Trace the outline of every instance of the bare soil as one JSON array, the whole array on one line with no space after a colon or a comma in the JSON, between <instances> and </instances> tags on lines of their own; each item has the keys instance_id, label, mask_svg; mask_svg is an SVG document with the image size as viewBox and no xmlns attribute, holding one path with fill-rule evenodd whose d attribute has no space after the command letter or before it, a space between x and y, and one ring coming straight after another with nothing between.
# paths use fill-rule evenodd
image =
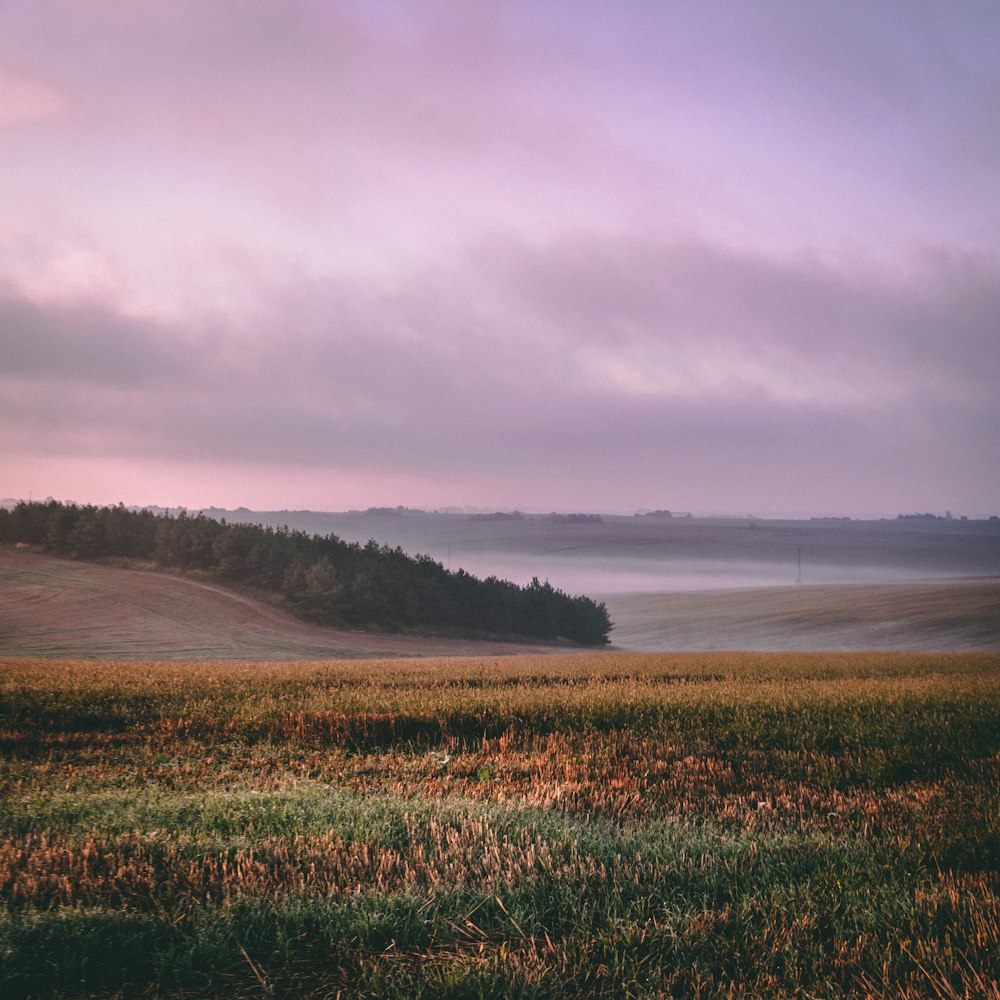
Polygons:
<instances>
[{"instance_id":1,"label":"bare soil","mask_svg":"<svg viewBox=\"0 0 1000 1000\"><path fill-rule=\"evenodd\" d=\"M559 647L522 643L385 634L328 628L304 623L284 611L195 578L52 558L29 550L0 546L0 656L201 660L285 660L419 656L474 656L556 651Z\"/></svg>"},{"instance_id":2,"label":"bare soil","mask_svg":"<svg viewBox=\"0 0 1000 1000\"><path fill-rule=\"evenodd\" d=\"M556 651L549 645L389 634L320 627L301 622L280 609L195 578L51 558L30 550L0 546L0 655L36 657L219 660L261 659L282 660L416 656L474 656ZM817 585L601 595L614 621L613 648L645 651L770 650L1000 650L1000 578L901 583Z\"/></svg>"},{"instance_id":3,"label":"bare soil","mask_svg":"<svg viewBox=\"0 0 1000 1000\"><path fill-rule=\"evenodd\" d=\"M668 593L609 594L603 597L615 626L611 637L618 648L649 651L671 650L680 651L727 650L769 651L888 650L937 651L1000 650L1000 578L981 579L879 584L810 585Z\"/></svg>"}]
</instances>

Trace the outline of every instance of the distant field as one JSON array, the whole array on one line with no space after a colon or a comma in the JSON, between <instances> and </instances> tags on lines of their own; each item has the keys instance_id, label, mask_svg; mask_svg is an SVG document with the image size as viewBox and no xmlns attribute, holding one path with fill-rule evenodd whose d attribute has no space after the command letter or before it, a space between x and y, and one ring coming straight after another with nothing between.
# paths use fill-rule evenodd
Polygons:
<instances>
[{"instance_id":1,"label":"distant field","mask_svg":"<svg viewBox=\"0 0 1000 1000\"><path fill-rule=\"evenodd\" d=\"M551 647L524 644L373 634L308 625L280 610L194 578L51 558L22 549L0 546L0 656L111 657L162 659L295 659L422 655L468 655L538 651Z\"/></svg>"},{"instance_id":2,"label":"distant field","mask_svg":"<svg viewBox=\"0 0 1000 1000\"><path fill-rule=\"evenodd\" d=\"M899 584L803 586L649 594L611 594L603 596L615 625L612 637L617 646L639 650L899 650L1000 649L1000 579Z\"/></svg>"},{"instance_id":3,"label":"distant field","mask_svg":"<svg viewBox=\"0 0 1000 1000\"><path fill-rule=\"evenodd\" d=\"M0 546L0 655L172 659L297 659L416 655L463 655L550 651L555 647L351 632L308 625L273 607L192 578L54 559L23 550ZM901 650L1000 649L1000 580L913 584L812 586L649 594L604 594L615 627L611 638L616 648L651 651L666 650L897 649Z\"/></svg>"},{"instance_id":4,"label":"distant field","mask_svg":"<svg viewBox=\"0 0 1000 1000\"><path fill-rule=\"evenodd\" d=\"M568 656L238 664L0 659L0 997L355 998L777 997L996 1000L1000 995L1000 654L660 654L593 653Z\"/></svg>"}]
</instances>

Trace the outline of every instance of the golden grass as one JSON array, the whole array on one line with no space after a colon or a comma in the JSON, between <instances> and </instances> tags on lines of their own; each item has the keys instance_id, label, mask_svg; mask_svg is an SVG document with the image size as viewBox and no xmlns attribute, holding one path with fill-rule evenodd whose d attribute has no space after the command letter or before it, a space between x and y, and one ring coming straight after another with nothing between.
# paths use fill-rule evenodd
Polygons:
<instances>
[{"instance_id":1,"label":"golden grass","mask_svg":"<svg viewBox=\"0 0 1000 1000\"><path fill-rule=\"evenodd\" d=\"M294 996L760 996L989 997L1000 993L1000 654L594 654L474 659L213 663L0 660L0 981L9 995Z\"/></svg>"}]
</instances>

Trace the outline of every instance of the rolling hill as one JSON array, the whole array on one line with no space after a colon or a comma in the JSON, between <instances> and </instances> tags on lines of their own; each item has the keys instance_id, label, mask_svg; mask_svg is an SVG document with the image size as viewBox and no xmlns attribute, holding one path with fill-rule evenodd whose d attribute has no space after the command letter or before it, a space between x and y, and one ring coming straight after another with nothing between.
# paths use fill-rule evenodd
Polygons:
<instances>
[{"instance_id":1,"label":"rolling hill","mask_svg":"<svg viewBox=\"0 0 1000 1000\"><path fill-rule=\"evenodd\" d=\"M0 656L155 659L315 659L419 655L494 655L555 650L554 646L362 632L309 625L274 607L192 577L57 559L25 549L0 546ZM612 635L616 648L643 650L825 650L872 649L925 650L1000 649L1000 580L987 579L907 583L777 587L670 593L607 594L606 601L616 626Z\"/></svg>"},{"instance_id":2,"label":"rolling hill","mask_svg":"<svg viewBox=\"0 0 1000 1000\"><path fill-rule=\"evenodd\" d=\"M771 587L668 593L609 594L604 599L615 624L614 641L618 647L647 651L737 650L758 651L803 650L891 650L928 651L1000 650L1000 579L968 579L884 584L853 584Z\"/></svg>"},{"instance_id":3,"label":"rolling hill","mask_svg":"<svg viewBox=\"0 0 1000 1000\"><path fill-rule=\"evenodd\" d=\"M557 647L516 643L380 634L310 625L277 608L191 577L53 558L26 549L0 546L0 656L124 658L133 659L258 659L287 660L422 655L493 655L551 650Z\"/></svg>"}]
</instances>

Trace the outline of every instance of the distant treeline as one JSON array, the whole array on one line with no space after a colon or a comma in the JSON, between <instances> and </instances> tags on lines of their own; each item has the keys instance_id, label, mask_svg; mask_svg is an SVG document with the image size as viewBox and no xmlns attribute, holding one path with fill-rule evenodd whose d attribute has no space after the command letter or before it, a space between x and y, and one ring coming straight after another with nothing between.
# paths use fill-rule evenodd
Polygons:
<instances>
[{"instance_id":1,"label":"distant treeline","mask_svg":"<svg viewBox=\"0 0 1000 1000\"><path fill-rule=\"evenodd\" d=\"M481 580L460 569L453 573L428 556L409 556L400 549L370 541L365 545L345 542L334 535L310 536L303 532L246 524L230 524L203 516L158 514L118 507L81 506L51 502L18 503L12 510L0 509L0 542L37 545L50 554L85 560L124 559L151 563L158 567L197 572L221 584L272 594L298 617L320 624L380 629L475 633L551 640L561 638L589 646L606 644L612 627L605 605L583 596L571 597L536 578L526 587L493 577Z\"/></svg>"}]
</instances>

